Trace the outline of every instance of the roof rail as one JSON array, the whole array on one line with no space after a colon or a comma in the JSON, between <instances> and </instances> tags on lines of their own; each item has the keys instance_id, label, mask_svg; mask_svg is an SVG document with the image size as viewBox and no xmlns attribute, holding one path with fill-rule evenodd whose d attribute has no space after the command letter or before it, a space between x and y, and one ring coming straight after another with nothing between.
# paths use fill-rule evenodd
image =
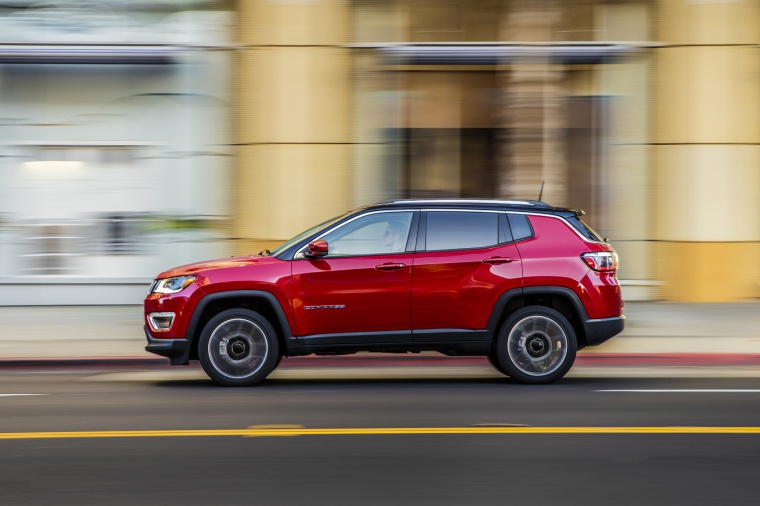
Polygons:
<instances>
[{"instance_id":1,"label":"roof rail","mask_svg":"<svg viewBox=\"0 0 760 506\"><path fill-rule=\"evenodd\" d=\"M461 205L474 204L507 205L521 206L552 207L542 202L531 200L513 200L491 199L452 198L451 199L441 198L431 198L429 199L398 199L381 202L378 204L463 204Z\"/></svg>"}]
</instances>

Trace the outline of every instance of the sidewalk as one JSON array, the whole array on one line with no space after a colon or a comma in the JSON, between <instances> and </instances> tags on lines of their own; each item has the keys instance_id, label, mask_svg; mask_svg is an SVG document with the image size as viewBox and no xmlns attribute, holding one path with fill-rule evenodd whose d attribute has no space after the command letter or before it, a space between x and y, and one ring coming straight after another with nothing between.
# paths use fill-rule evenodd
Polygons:
<instances>
[{"instance_id":1,"label":"sidewalk","mask_svg":"<svg viewBox=\"0 0 760 506\"><path fill-rule=\"evenodd\" d=\"M579 353L577 363L584 365L613 365L617 364L652 365L760 365L760 301L711 304L667 303L628 303L626 307L627 323L624 332L600 346L586 349ZM167 360L144 351L145 339L142 324L142 306L87 306L49 307L0 307L0 366L55 363L81 364L103 362L129 364L169 364ZM375 363L410 361L423 365L440 363L468 365L483 359L466 357L454 358L425 353L418 355L359 354L343 357L299 357L282 362L292 366L304 365L333 366L344 364L361 365L368 361Z\"/></svg>"}]
</instances>

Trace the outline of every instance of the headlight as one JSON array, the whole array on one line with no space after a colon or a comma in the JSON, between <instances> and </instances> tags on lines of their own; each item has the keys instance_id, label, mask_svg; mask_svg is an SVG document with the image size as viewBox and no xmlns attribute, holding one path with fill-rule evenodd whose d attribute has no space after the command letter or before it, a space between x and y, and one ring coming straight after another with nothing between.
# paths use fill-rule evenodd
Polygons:
<instances>
[{"instance_id":1,"label":"headlight","mask_svg":"<svg viewBox=\"0 0 760 506\"><path fill-rule=\"evenodd\" d=\"M196 280L196 276L178 276L180 277L175 277L160 279L155 282L150 293L156 293L171 294L179 292Z\"/></svg>"}]
</instances>

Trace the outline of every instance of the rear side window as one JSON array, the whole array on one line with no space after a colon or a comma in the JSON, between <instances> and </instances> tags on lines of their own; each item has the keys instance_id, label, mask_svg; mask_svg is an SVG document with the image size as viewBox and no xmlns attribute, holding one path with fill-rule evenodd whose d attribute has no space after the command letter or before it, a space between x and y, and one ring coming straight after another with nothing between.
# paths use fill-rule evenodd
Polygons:
<instances>
[{"instance_id":1,"label":"rear side window","mask_svg":"<svg viewBox=\"0 0 760 506\"><path fill-rule=\"evenodd\" d=\"M518 214L508 214L508 218L514 241L522 240L533 236L533 230L526 215Z\"/></svg>"},{"instance_id":2,"label":"rear side window","mask_svg":"<svg viewBox=\"0 0 760 506\"><path fill-rule=\"evenodd\" d=\"M426 251L468 249L481 248L495 245L499 243L499 234L498 213L477 212L437 211L427 213Z\"/></svg>"}]
</instances>

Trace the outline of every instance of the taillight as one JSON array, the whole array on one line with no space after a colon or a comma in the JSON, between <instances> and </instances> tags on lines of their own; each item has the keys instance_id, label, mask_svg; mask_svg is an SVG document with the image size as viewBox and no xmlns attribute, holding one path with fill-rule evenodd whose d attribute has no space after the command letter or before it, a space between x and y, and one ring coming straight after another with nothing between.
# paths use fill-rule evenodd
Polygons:
<instances>
[{"instance_id":1,"label":"taillight","mask_svg":"<svg viewBox=\"0 0 760 506\"><path fill-rule=\"evenodd\" d=\"M618 255L614 252L602 251L604 252L588 252L581 255L581 257L588 266L595 271L608 272L614 272L618 267Z\"/></svg>"}]
</instances>

